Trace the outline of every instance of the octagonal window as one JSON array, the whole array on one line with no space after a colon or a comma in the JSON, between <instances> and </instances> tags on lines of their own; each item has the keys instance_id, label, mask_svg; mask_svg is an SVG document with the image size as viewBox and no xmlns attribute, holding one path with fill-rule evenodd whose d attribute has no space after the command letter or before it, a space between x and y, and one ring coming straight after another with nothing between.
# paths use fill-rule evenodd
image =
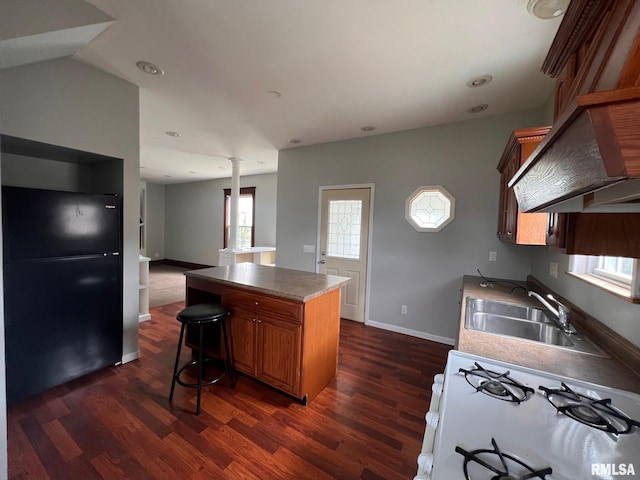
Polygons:
<instances>
[{"instance_id":1,"label":"octagonal window","mask_svg":"<svg viewBox=\"0 0 640 480\"><path fill-rule=\"evenodd\" d=\"M405 206L405 218L417 231L424 232L437 232L441 230L453 220L455 215L455 199L448 191L441 186L422 186L417 189L406 199Z\"/></svg>"}]
</instances>

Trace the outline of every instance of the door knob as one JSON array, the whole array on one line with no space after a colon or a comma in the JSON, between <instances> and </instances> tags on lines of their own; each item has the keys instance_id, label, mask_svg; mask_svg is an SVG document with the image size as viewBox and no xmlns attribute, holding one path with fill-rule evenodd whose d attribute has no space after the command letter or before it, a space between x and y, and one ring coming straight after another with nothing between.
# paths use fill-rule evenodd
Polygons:
<instances>
[{"instance_id":1,"label":"door knob","mask_svg":"<svg viewBox=\"0 0 640 480\"><path fill-rule=\"evenodd\" d=\"M326 262L324 259L319 261L318 260L318 264L325 264Z\"/></svg>"}]
</instances>

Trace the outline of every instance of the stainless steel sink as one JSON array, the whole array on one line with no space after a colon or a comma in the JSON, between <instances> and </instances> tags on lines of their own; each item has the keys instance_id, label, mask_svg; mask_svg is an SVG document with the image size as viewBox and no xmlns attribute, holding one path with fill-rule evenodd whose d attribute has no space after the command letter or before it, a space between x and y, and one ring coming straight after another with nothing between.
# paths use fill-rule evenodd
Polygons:
<instances>
[{"instance_id":1,"label":"stainless steel sink","mask_svg":"<svg viewBox=\"0 0 640 480\"><path fill-rule=\"evenodd\" d=\"M531 306L512 304L482 299L473 298L469 297L467 303L467 311L471 307L475 312L479 312L498 315L512 318L547 323L555 325L553 321L547 314L545 310Z\"/></svg>"},{"instance_id":2,"label":"stainless steel sink","mask_svg":"<svg viewBox=\"0 0 640 480\"><path fill-rule=\"evenodd\" d=\"M574 346L573 342L557 327L548 323L541 323L536 321L524 320L520 320L515 318L481 312L473 313L471 321L467 328L480 331L508 336L516 337L548 344L564 346Z\"/></svg>"},{"instance_id":3,"label":"stainless steel sink","mask_svg":"<svg viewBox=\"0 0 640 480\"><path fill-rule=\"evenodd\" d=\"M566 335L557 325L547 310L529 306L512 304L482 299L467 297L465 328L492 334L516 338L526 341L537 342L559 348L606 357L609 356L593 344L579 334Z\"/></svg>"}]
</instances>

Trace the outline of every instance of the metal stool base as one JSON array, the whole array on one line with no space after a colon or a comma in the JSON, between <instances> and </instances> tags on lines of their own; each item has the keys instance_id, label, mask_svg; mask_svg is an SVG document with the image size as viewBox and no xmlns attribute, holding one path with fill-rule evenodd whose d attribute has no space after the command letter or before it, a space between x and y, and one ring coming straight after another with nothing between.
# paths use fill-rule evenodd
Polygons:
<instances>
[{"instance_id":1,"label":"metal stool base","mask_svg":"<svg viewBox=\"0 0 640 480\"><path fill-rule=\"evenodd\" d=\"M220 326L223 334L227 360L216 358L206 358L204 351L204 325L211 322L204 321L200 322L190 322L199 325L199 343L198 358L185 364L179 369L180 358L185 330L188 322L184 321L182 322L175 362L169 400L172 401L176 383L188 388L197 388L196 416L200 414L201 396L202 387L214 384L218 382L223 378L229 374L232 388L236 385L232 374L231 357L226 328L225 318L216 320L221 322ZM204 380L204 375L206 371L206 363L211 363L216 362L223 365L221 373L213 380ZM186 369L193 366L197 366L197 383L188 383L183 381L180 376Z\"/></svg>"}]
</instances>

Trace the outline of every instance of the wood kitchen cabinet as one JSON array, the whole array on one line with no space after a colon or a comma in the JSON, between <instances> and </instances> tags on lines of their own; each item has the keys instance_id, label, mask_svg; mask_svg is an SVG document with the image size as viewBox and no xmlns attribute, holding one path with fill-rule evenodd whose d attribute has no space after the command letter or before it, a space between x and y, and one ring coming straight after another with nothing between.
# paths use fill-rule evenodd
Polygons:
<instances>
[{"instance_id":1,"label":"wood kitchen cabinet","mask_svg":"<svg viewBox=\"0 0 640 480\"><path fill-rule=\"evenodd\" d=\"M521 213L513 189L508 187L509 181L541 141L551 127L538 127L515 130L511 135L497 167L501 175L498 228L497 235L501 240L517 244L542 245L547 244L547 213Z\"/></svg>"},{"instance_id":2,"label":"wood kitchen cabinet","mask_svg":"<svg viewBox=\"0 0 640 480\"><path fill-rule=\"evenodd\" d=\"M640 213L614 214L599 214L581 213L579 214L567 214L566 238L566 253L571 254L615 256L633 258L640 258Z\"/></svg>"},{"instance_id":3,"label":"wood kitchen cabinet","mask_svg":"<svg viewBox=\"0 0 640 480\"><path fill-rule=\"evenodd\" d=\"M553 249L563 250L566 248L567 228L566 226L567 222L567 214L554 212L555 213L548 213L547 229L546 236L546 245Z\"/></svg>"},{"instance_id":4,"label":"wood kitchen cabinet","mask_svg":"<svg viewBox=\"0 0 640 480\"><path fill-rule=\"evenodd\" d=\"M236 369L295 396L299 394L299 375L302 332L300 315L301 305L295 302L288 302L262 295L230 289L225 296L224 303L232 309L233 320L230 328L231 343Z\"/></svg>"},{"instance_id":5,"label":"wood kitchen cabinet","mask_svg":"<svg viewBox=\"0 0 640 480\"><path fill-rule=\"evenodd\" d=\"M566 212L621 213L632 211L629 204L640 197L638 185L640 177L640 143L636 140L640 121L640 2L633 0L572 0L562 21L542 66L542 71L556 80L554 126L509 183L516 193L520 208L525 212L561 210Z\"/></svg>"}]
</instances>

